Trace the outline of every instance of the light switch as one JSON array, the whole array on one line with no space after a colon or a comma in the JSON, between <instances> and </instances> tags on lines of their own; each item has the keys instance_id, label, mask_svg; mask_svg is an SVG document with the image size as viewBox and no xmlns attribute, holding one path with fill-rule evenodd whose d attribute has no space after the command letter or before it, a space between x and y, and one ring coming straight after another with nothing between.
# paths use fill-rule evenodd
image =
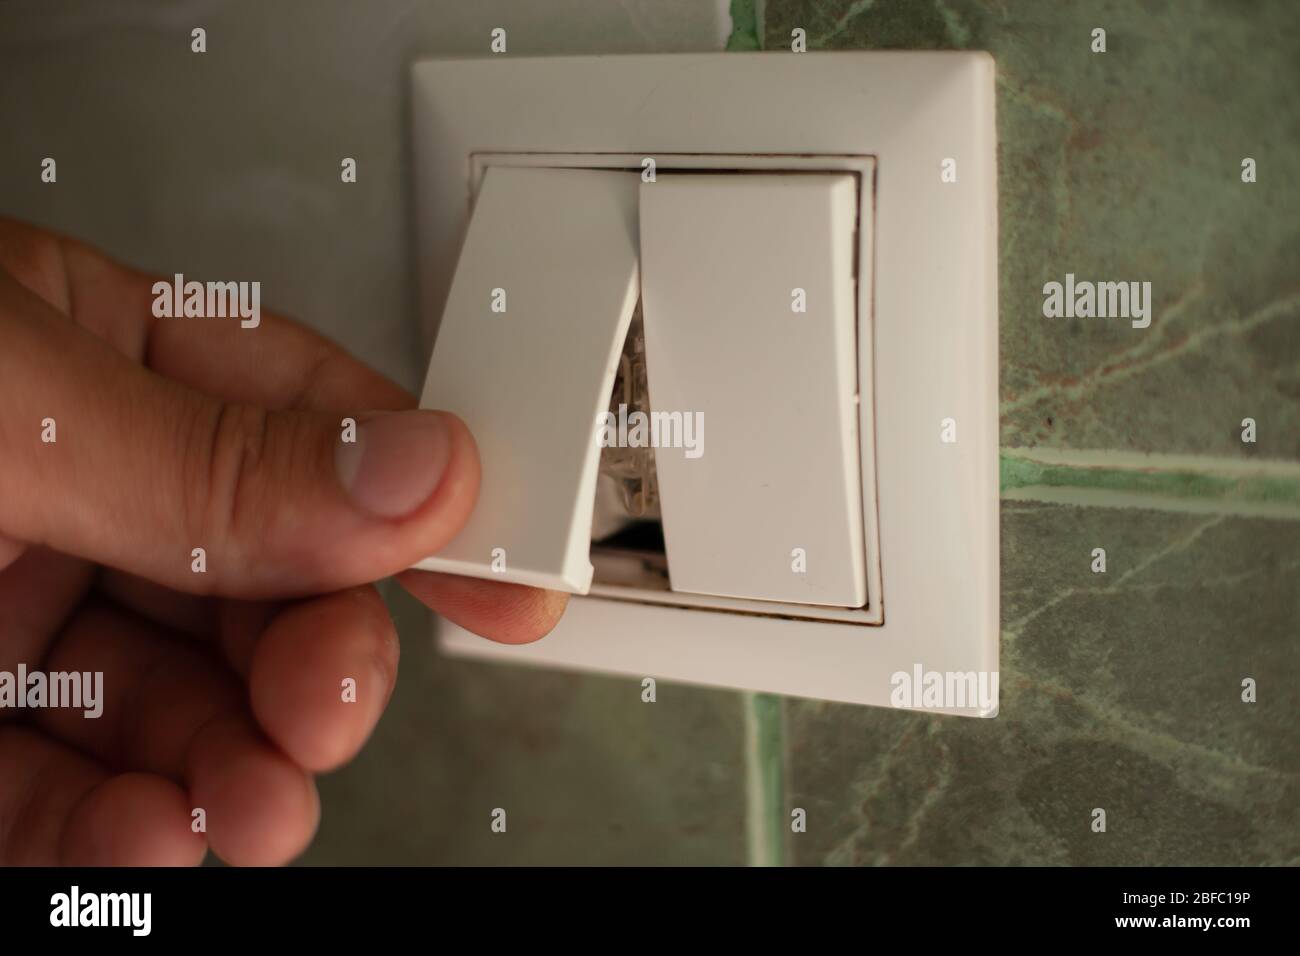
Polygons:
<instances>
[{"instance_id":1,"label":"light switch","mask_svg":"<svg viewBox=\"0 0 1300 956\"><path fill-rule=\"evenodd\" d=\"M419 62L411 70L417 262L427 341L435 349L425 401L463 414L483 447L484 492L464 534L427 566L583 591L553 631L540 641L516 647L485 640L446 620L437 623L442 650L461 656L895 707L900 673L997 674L999 657L998 290L996 68L990 55L973 51L839 52L788 57L740 53L621 57L457 58ZM598 460L592 416L623 401L642 410L701 414L692 447L612 449ZM993 716L998 702L981 698L942 706L943 712ZM508 286L507 315L486 313L484 286ZM597 472L601 494L600 541L587 541ZM494 571L491 548L504 548L505 571ZM642 315L626 320L639 284ZM537 302L516 295L532 282Z\"/></svg>"},{"instance_id":2,"label":"light switch","mask_svg":"<svg viewBox=\"0 0 1300 956\"><path fill-rule=\"evenodd\" d=\"M478 502L465 528L437 555L418 563L419 568L586 593L591 585L590 535L598 456L594 425L598 411L606 407L638 292L637 175L623 172L501 168L488 171L479 191L443 315L422 396L421 406L450 410L464 420L477 440L483 475Z\"/></svg>"},{"instance_id":3,"label":"light switch","mask_svg":"<svg viewBox=\"0 0 1300 956\"><path fill-rule=\"evenodd\" d=\"M657 448L655 453L668 571L674 591L773 601L859 607L866 602L857 382L855 248L859 211L856 176L848 174L664 174L641 186L642 289L650 406L657 413L680 414L703 425L697 449Z\"/></svg>"},{"instance_id":4,"label":"light switch","mask_svg":"<svg viewBox=\"0 0 1300 956\"><path fill-rule=\"evenodd\" d=\"M465 529L444 550L418 567L587 593L594 575L589 556L599 449L597 415L606 410L638 293L642 298L649 414L656 423L657 496L671 590L682 593L845 608L863 607L867 598L859 457L855 259L860 214L858 173L665 173L645 184L632 172L497 167L484 175L434 350L421 404L450 410L464 418L479 442L483 473L479 501Z\"/></svg>"}]
</instances>

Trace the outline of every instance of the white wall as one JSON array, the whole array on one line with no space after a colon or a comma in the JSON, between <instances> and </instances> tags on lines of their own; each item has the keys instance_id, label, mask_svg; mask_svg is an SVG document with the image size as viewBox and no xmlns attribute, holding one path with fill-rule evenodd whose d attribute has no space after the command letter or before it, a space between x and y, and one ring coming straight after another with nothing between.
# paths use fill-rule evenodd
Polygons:
<instances>
[{"instance_id":1,"label":"white wall","mask_svg":"<svg viewBox=\"0 0 1300 956\"><path fill-rule=\"evenodd\" d=\"M88 239L138 267L208 279L261 280L264 305L306 320L413 390L418 388L426 357L419 346L411 259L407 66L415 59L436 55L487 55L491 29L507 29L510 55L680 51L720 49L730 28L726 0L247 0L10 1L0 9L0 212ZM358 159L358 184L340 183L340 159ZM57 159L57 184L40 183L41 159ZM190 52L190 30L207 29L207 53Z\"/></svg>"}]
</instances>

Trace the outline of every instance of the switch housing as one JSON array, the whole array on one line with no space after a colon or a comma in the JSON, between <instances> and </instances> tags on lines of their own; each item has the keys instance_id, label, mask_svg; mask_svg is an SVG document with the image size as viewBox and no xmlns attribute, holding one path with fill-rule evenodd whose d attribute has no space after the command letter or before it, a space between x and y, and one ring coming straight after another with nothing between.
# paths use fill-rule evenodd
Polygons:
<instances>
[{"instance_id":1,"label":"switch housing","mask_svg":"<svg viewBox=\"0 0 1300 956\"><path fill-rule=\"evenodd\" d=\"M599 561L590 596L574 598L557 630L532 646L499 646L440 621L441 644L448 653L891 706L899 673L996 673L998 654L997 308L996 182L993 63L985 53L746 54L427 61L413 68L418 240L416 262L429 341L436 337L478 184L493 165L643 171L651 158L657 173L845 172L854 176L872 228L858 231L856 303L859 449L866 605L856 609L680 593L602 581ZM993 716L997 702L963 702L934 709L955 714Z\"/></svg>"}]
</instances>

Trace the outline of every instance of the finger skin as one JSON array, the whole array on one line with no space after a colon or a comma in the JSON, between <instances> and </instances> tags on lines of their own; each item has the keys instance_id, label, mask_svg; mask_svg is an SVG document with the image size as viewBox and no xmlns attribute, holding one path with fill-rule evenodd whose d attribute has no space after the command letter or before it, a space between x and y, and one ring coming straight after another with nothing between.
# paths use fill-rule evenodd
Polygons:
<instances>
[{"instance_id":1,"label":"finger skin","mask_svg":"<svg viewBox=\"0 0 1300 956\"><path fill-rule=\"evenodd\" d=\"M210 639L216 638L219 620L221 600L217 598L186 595L141 577L105 567L99 573L96 584L96 593L110 599L116 604L166 628L168 631Z\"/></svg>"},{"instance_id":2,"label":"finger skin","mask_svg":"<svg viewBox=\"0 0 1300 956\"><path fill-rule=\"evenodd\" d=\"M0 573L0 669L13 673L20 662L32 665L44 659L51 641L94 583L95 569L88 563L41 548L28 548L18 560ZM0 710L0 723L13 717L13 711Z\"/></svg>"},{"instance_id":3,"label":"finger skin","mask_svg":"<svg viewBox=\"0 0 1300 956\"><path fill-rule=\"evenodd\" d=\"M21 558L26 549L26 545L22 542L0 534L0 573Z\"/></svg>"},{"instance_id":4,"label":"finger skin","mask_svg":"<svg viewBox=\"0 0 1300 956\"><path fill-rule=\"evenodd\" d=\"M196 834L188 798L176 783L150 774L130 773L110 777L86 795L74 810L62 844L63 858L72 865L128 867L139 866L195 866L202 862L208 848L201 832Z\"/></svg>"},{"instance_id":5,"label":"finger skin","mask_svg":"<svg viewBox=\"0 0 1300 956\"><path fill-rule=\"evenodd\" d=\"M97 717L86 717L84 708L47 708L33 713L36 726L54 738L73 747L113 770L149 772L181 781L198 732L217 717L247 713L246 692L234 674L221 664L214 649L181 641L134 614L94 598L77 610L52 646L42 666L48 672L103 674Z\"/></svg>"},{"instance_id":6,"label":"finger skin","mask_svg":"<svg viewBox=\"0 0 1300 956\"><path fill-rule=\"evenodd\" d=\"M17 726L0 726L0 866L82 865L86 866L197 865L207 852L203 835L193 832L189 802L177 784L145 774L110 775L92 761L28 728Z\"/></svg>"},{"instance_id":7,"label":"finger skin","mask_svg":"<svg viewBox=\"0 0 1300 956\"><path fill-rule=\"evenodd\" d=\"M255 648L249 681L252 709L264 731L293 761L317 773L335 769L356 755L373 730L387 704L395 684L399 653L397 634L382 599L372 586L305 601L285 609L272 621ZM344 681L354 681L345 694Z\"/></svg>"},{"instance_id":8,"label":"finger skin","mask_svg":"<svg viewBox=\"0 0 1300 956\"><path fill-rule=\"evenodd\" d=\"M116 770L148 772L186 782L194 807L203 807L213 850L231 864L279 865L301 853L315 831L319 810L313 783L301 765L277 749L253 726L243 687L210 655L212 651L173 640L159 628L103 601L92 601L75 615L51 651L45 666L52 671L100 671L103 675L102 716L88 720L79 709L51 708L38 712L39 729ZM318 729L323 733L348 733L349 727L336 725ZM296 661L310 672L317 664L310 657ZM356 723L362 714L350 711L345 718ZM354 749L365 738L353 733ZM341 609L327 606L328 614Z\"/></svg>"},{"instance_id":9,"label":"finger skin","mask_svg":"<svg viewBox=\"0 0 1300 956\"><path fill-rule=\"evenodd\" d=\"M187 592L256 598L336 590L389 575L440 549L462 528L477 498L479 474L478 452L466 427L455 416L442 415L447 434L446 469L423 505L399 520L375 518L354 505L342 483L335 462L341 439L340 421L330 414L225 405L131 363L88 334L52 319L50 307L0 274L0 379L14 385L12 398L0 408L0 454L9 465L0 471L0 533L115 567ZM39 423L49 418L61 423L57 443L42 442ZM191 558L194 548L204 548L205 571L196 574ZM411 448L412 472L420 472L421 448Z\"/></svg>"},{"instance_id":10,"label":"finger skin","mask_svg":"<svg viewBox=\"0 0 1300 956\"><path fill-rule=\"evenodd\" d=\"M567 606L568 594L505 582L468 578L434 572L409 570L397 575L396 580L421 602L452 622L493 641L510 644L525 644L541 639L555 627Z\"/></svg>"},{"instance_id":11,"label":"finger skin","mask_svg":"<svg viewBox=\"0 0 1300 956\"><path fill-rule=\"evenodd\" d=\"M189 794L195 806L205 810L209 846L228 864L240 866L277 866L290 862L308 846L319 824L320 804L313 778L278 750L255 729L250 719L234 717L211 722L201 731L193 744L186 776Z\"/></svg>"}]
</instances>

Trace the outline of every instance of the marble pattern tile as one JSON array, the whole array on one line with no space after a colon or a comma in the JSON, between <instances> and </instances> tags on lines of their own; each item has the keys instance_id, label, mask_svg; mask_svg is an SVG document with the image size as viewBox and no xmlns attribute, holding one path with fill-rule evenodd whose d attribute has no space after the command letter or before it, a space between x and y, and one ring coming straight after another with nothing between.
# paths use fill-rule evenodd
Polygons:
<instances>
[{"instance_id":1,"label":"marble pattern tile","mask_svg":"<svg viewBox=\"0 0 1300 956\"><path fill-rule=\"evenodd\" d=\"M1116 449L1294 460L1300 457L1300 128L1293 95L1300 82L1300 5L1280 0L1239 7L1202 0L1047 3L1030 0L765 0L764 46L788 50L793 27L806 29L809 49L983 49L995 55L998 79L1002 443L1006 446ZM1042 286L1070 272L1079 279L1152 282L1153 316L1150 328L1136 329L1122 319L1045 319ZM1242 444L1240 421L1248 416L1260 423L1257 443ZM1258 161L1258 182L1241 182L1243 156ZM1107 30L1107 53L1090 52L1091 30Z\"/></svg>"},{"instance_id":2,"label":"marble pattern tile","mask_svg":"<svg viewBox=\"0 0 1300 956\"><path fill-rule=\"evenodd\" d=\"M1003 621L1000 716L991 720L966 720L795 700L785 702L786 807L807 809L808 832L786 835L786 857L794 863L869 864L1255 864L1300 862L1300 653L1300 535L1294 522L1016 502L1003 507ZM1107 548L1107 573L1090 571L1092 548ZM1241 680L1255 677L1259 701L1243 703ZM1091 812L1106 809L1107 833L1091 832Z\"/></svg>"},{"instance_id":3,"label":"marble pattern tile","mask_svg":"<svg viewBox=\"0 0 1300 956\"><path fill-rule=\"evenodd\" d=\"M998 65L1001 394L1004 496L1039 490L1096 501L1147 500L1166 510L1091 508L1003 500L1002 710L996 721L970 721L794 700L784 702L782 753L784 816L796 805L808 811L808 833L784 835L784 856L795 863L1294 864L1300 857L1300 738L1293 721L1300 702L1300 525L1248 515L1260 511L1294 519L1300 486L1293 464L1300 456L1300 118L1291 104L1300 74L1300 7L1280 0L1237 7L1202 0L1049 4L1027 0L764 0L761 46L787 50L792 28L806 29L809 49L984 49ZM1151 281L1154 321L1142 330L1123 320L1044 318L1042 285L1070 274L1089 279ZM1147 466L1121 463L1126 451L1180 456ZM1272 471L1242 479L1241 460L1273 459ZM1239 164L1247 155L1258 161L1258 183L1242 183ZM1088 570L1093 547L1108 548L1107 574ZM1240 681L1259 680L1259 702L1242 703ZM1092 808L1107 809L1108 833L1090 831ZM1241 442L1243 417L1257 419L1258 442ZM1107 53L1089 50L1095 27L1107 30Z\"/></svg>"}]
</instances>

